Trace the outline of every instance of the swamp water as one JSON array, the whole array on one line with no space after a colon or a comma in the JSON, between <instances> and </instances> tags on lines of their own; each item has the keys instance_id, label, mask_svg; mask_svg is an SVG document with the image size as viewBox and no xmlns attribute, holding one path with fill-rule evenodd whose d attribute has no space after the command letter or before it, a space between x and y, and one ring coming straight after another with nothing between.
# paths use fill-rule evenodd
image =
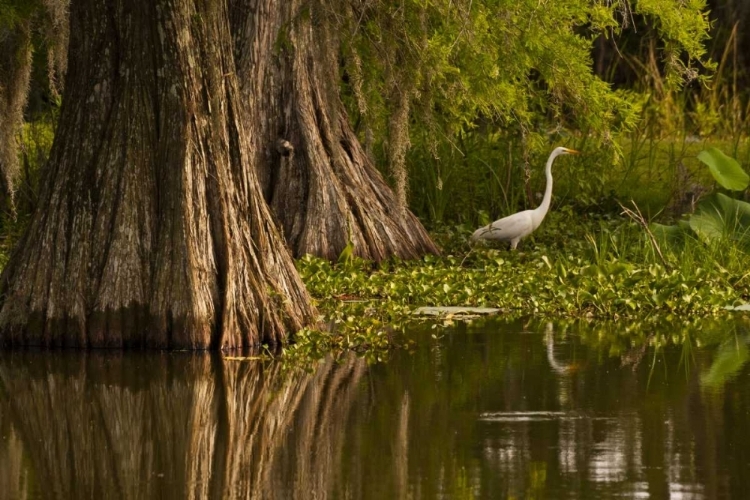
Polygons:
<instances>
[{"instance_id":1,"label":"swamp water","mask_svg":"<svg viewBox=\"0 0 750 500\"><path fill-rule=\"evenodd\" d=\"M435 329L419 325L413 352L394 351L387 362L371 365L353 355L319 362L310 372L284 371L278 362L227 360L215 355L182 353L52 352L0 352L0 499L55 498L189 499L218 498L310 499L315 498L387 499L414 498L750 498L750 370L747 366L750 329L745 319L729 322L704 321L686 326L666 325L636 328L618 323L608 325L499 323L490 319Z\"/></svg>"}]
</instances>

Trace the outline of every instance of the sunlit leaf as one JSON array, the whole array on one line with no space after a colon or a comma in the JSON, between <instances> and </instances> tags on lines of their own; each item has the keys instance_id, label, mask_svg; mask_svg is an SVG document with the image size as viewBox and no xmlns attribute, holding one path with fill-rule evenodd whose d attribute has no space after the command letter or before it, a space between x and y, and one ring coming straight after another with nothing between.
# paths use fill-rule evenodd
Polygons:
<instances>
[{"instance_id":1,"label":"sunlit leaf","mask_svg":"<svg viewBox=\"0 0 750 500\"><path fill-rule=\"evenodd\" d=\"M744 303L734 306L727 306L723 309L734 311L737 311L750 312L750 303Z\"/></svg>"},{"instance_id":2,"label":"sunlit leaf","mask_svg":"<svg viewBox=\"0 0 750 500\"><path fill-rule=\"evenodd\" d=\"M724 188L737 191L741 191L747 188L750 183L750 176L744 171L736 160L726 155L717 148L711 147L698 153L698 159L708 166L715 180Z\"/></svg>"}]
</instances>

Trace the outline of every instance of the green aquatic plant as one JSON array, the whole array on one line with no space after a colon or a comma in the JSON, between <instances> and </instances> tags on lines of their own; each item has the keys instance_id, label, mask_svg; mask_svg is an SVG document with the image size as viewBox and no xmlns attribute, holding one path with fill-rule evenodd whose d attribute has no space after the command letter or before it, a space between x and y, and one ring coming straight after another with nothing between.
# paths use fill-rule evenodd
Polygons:
<instances>
[{"instance_id":1,"label":"green aquatic plant","mask_svg":"<svg viewBox=\"0 0 750 500\"><path fill-rule=\"evenodd\" d=\"M422 306L493 307L506 319L529 317L549 318L622 319L633 321L646 317L699 317L730 314L723 307L742 303L750 294L750 281L741 270L750 268L750 257L743 252L722 256L692 251L687 253L688 263L680 266L677 253L667 252L669 266L665 266L654 254L637 226L624 218L573 218L566 210L550 215L550 221L527 251L515 252L491 249L469 249L465 242L469 230L451 227L435 238L444 245L446 253L443 257L430 256L414 261L389 260L379 266L357 259L336 264L309 256L297 261L298 268L322 315L319 329L303 331L288 351L322 353L329 349L357 350L376 359L395 344L402 345L410 341L404 327L414 321L436 321L413 314ZM441 320L451 322L449 315Z\"/></svg>"},{"instance_id":2,"label":"green aquatic plant","mask_svg":"<svg viewBox=\"0 0 750 500\"><path fill-rule=\"evenodd\" d=\"M663 243L682 246L685 241L698 240L708 245L725 240L742 248L747 248L750 243L750 204L720 192L716 192L700 200L695 212L686 219L680 220L674 225L651 224L651 230ZM731 191L745 191L750 183L750 178L737 161L716 148L708 148L698 153L698 159L706 165L716 182L722 187Z\"/></svg>"},{"instance_id":3,"label":"green aquatic plant","mask_svg":"<svg viewBox=\"0 0 750 500\"><path fill-rule=\"evenodd\" d=\"M742 191L746 189L750 183L750 177L742 168L738 162L715 147L709 147L698 154L697 158L707 166L715 180L723 187L729 190Z\"/></svg>"},{"instance_id":4,"label":"green aquatic plant","mask_svg":"<svg viewBox=\"0 0 750 500\"><path fill-rule=\"evenodd\" d=\"M688 222L689 228L697 235L699 239L706 243L722 238L726 238L742 246L749 244L747 236L750 231L750 203L731 198L721 193L717 193L701 202L696 211L690 218ZM680 228L687 228L683 223Z\"/></svg>"}]
</instances>

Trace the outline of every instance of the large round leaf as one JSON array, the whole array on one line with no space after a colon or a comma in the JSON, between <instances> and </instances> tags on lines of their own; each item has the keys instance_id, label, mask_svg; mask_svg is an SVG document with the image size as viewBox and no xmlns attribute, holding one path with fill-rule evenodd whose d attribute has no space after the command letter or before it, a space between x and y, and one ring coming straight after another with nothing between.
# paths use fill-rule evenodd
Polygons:
<instances>
[{"instance_id":1,"label":"large round leaf","mask_svg":"<svg viewBox=\"0 0 750 500\"><path fill-rule=\"evenodd\" d=\"M736 160L726 155L717 148L711 147L698 153L698 159L707 165L716 181L724 188L737 191L741 191L747 188L750 183L750 176L744 171Z\"/></svg>"},{"instance_id":2,"label":"large round leaf","mask_svg":"<svg viewBox=\"0 0 750 500\"><path fill-rule=\"evenodd\" d=\"M707 243L716 239L727 237L744 245L750 244L750 204L742 201L733 199L721 193L717 193L713 195L703 199L689 221L690 228L697 234L700 239Z\"/></svg>"}]
</instances>

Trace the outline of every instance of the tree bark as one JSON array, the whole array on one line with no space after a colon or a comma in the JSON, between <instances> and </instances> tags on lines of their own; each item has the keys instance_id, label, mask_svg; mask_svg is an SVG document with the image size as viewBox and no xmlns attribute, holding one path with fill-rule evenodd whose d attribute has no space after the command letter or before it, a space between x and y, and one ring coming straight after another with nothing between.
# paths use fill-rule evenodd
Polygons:
<instances>
[{"instance_id":1,"label":"tree bark","mask_svg":"<svg viewBox=\"0 0 750 500\"><path fill-rule=\"evenodd\" d=\"M328 24L323 4L313 1L235 0L232 17L235 39L244 41L236 45L235 52L243 98L248 104L249 122L254 128L256 160L265 196L295 256L311 254L335 260L350 241L355 255L377 261L393 256L412 258L439 252L419 220L401 204L365 152L354 132L339 96L339 76L338 41L335 27Z\"/></svg>"},{"instance_id":2,"label":"tree bark","mask_svg":"<svg viewBox=\"0 0 750 500\"><path fill-rule=\"evenodd\" d=\"M35 212L28 229L0 278L0 333L3 343L54 346L192 348L231 348L281 341L291 332L310 322L315 312L264 201L254 166L255 148L243 119L247 115L240 97L227 2L202 0L74 0L71 7L70 57L60 121Z\"/></svg>"}]
</instances>

